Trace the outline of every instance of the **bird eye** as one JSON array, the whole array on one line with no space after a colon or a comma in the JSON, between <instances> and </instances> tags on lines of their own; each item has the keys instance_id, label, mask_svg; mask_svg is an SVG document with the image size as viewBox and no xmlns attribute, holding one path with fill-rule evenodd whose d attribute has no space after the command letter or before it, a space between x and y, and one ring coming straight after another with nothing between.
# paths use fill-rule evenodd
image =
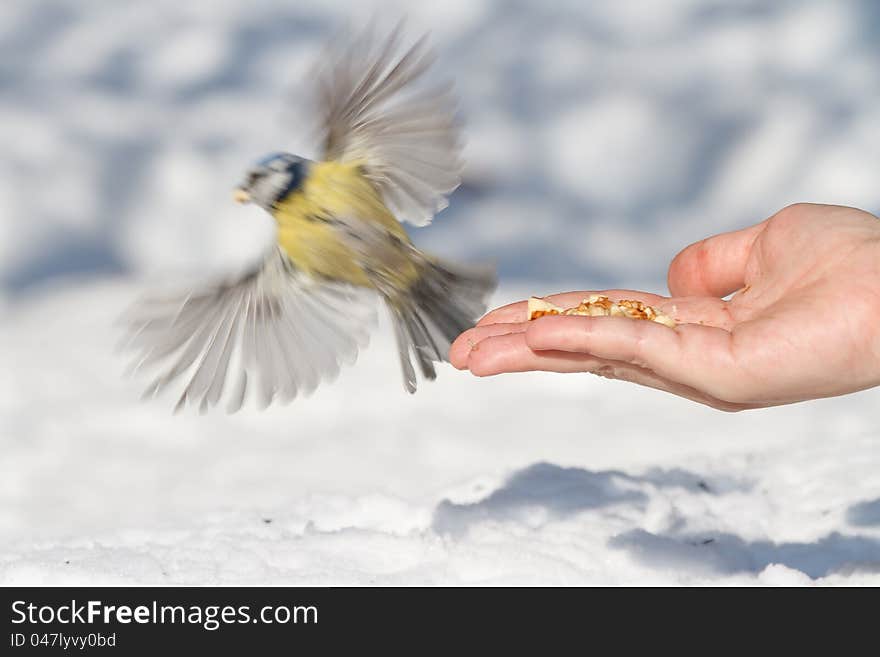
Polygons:
<instances>
[{"instance_id":1,"label":"bird eye","mask_svg":"<svg viewBox=\"0 0 880 657\"><path fill-rule=\"evenodd\" d=\"M261 175L256 172L252 172L248 174L247 181L247 185L250 186L254 184L258 179Z\"/></svg>"}]
</instances>

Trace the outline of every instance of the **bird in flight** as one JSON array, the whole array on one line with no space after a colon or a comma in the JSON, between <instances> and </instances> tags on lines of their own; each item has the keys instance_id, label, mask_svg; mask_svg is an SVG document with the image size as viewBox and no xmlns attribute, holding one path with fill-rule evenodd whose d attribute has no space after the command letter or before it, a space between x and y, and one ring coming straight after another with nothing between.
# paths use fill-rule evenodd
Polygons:
<instances>
[{"instance_id":1,"label":"bird in flight","mask_svg":"<svg viewBox=\"0 0 880 657\"><path fill-rule=\"evenodd\" d=\"M494 267L452 264L415 248L403 225L427 226L459 184L461 139L455 115L456 103L450 84L425 85L425 74L434 59L424 37L402 50L400 27L378 40L371 29L352 39L331 42L313 74L322 138L321 156L313 161L284 151L264 156L248 170L234 196L238 202L255 204L270 213L277 225L276 240L260 262L239 277L174 294L144 298L127 314L128 343L136 352L136 368L160 370L144 394L151 397L175 383L183 386L175 411L193 403L203 412L225 399L228 412L237 411L251 394L261 408L311 393L321 382L335 378L341 365L353 363L360 348L366 346L379 298L390 312L405 389L412 394L417 388L416 367L425 379L436 378L435 362L446 361L450 343L482 314L496 283Z\"/></svg>"}]
</instances>

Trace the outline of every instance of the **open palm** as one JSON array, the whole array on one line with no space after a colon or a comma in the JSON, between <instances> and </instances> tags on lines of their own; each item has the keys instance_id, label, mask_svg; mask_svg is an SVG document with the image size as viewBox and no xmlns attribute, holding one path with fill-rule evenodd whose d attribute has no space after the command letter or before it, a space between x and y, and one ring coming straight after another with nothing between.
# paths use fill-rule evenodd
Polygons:
<instances>
[{"instance_id":1,"label":"open palm","mask_svg":"<svg viewBox=\"0 0 880 657\"><path fill-rule=\"evenodd\" d=\"M797 204L750 228L709 238L685 248L672 262L668 275L670 298L632 290L600 291L613 299L640 299L674 317L680 323L674 330L656 323L615 317L548 316L527 323L524 300L492 311L455 341L449 355L454 365L480 376L522 371L588 372L658 388L726 411L762 407L848 393L880 384L880 220L864 211L838 206ZM574 306L593 291L579 291L552 295L547 299L564 307Z\"/></svg>"}]
</instances>

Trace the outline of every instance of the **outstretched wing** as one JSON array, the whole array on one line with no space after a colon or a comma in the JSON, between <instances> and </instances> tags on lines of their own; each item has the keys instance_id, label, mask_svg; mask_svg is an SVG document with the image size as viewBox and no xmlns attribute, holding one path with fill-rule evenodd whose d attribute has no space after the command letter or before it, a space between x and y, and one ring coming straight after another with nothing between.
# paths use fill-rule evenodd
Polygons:
<instances>
[{"instance_id":1,"label":"outstretched wing","mask_svg":"<svg viewBox=\"0 0 880 657\"><path fill-rule=\"evenodd\" d=\"M153 396L185 375L189 378L174 411L197 402L202 413L226 396L229 413L238 410L252 387L262 408L276 399L285 403L313 391L321 381L335 378L342 364L354 363L359 349L366 345L374 317L374 303L365 292L344 284L318 281L300 274L280 248L274 248L259 267L232 281L205 287L201 290L167 298L143 299L125 318L130 331L128 344L138 352L137 369L164 366L164 370L151 384L144 396Z\"/></svg>"},{"instance_id":2,"label":"outstretched wing","mask_svg":"<svg viewBox=\"0 0 880 657\"><path fill-rule=\"evenodd\" d=\"M324 145L323 159L363 162L366 175L380 192L386 204L398 219L419 226L428 224L436 213L447 206L446 197L460 184L460 137L455 118L456 101L450 84L427 86L420 84L433 59L424 36L398 58L400 31L399 26L383 41L375 38L372 30L365 31L359 38L337 40L331 45L316 72Z\"/></svg>"}]
</instances>

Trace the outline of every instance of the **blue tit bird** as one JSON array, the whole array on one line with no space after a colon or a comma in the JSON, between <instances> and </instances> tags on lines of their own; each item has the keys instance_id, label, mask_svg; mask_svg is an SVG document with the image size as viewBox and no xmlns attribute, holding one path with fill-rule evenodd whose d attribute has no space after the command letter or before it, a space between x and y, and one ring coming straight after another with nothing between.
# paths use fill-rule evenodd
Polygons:
<instances>
[{"instance_id":1,"label":"blue tit bird","mask_svg":"<svg viewBox=\"0 0 880 657\"><path fill-rule=\"evenodd\" d=\"M237 278L168 297L143 300L128 317L131 345L138 351L137 367L165 366L145 393L150 397L188 374L176 411L192 402L203 412L226 398L228 412L239 410L251 389L261 407L307 394L338 373L341 365L352 363L368 339L378 297L388 309L394 330L405 389L412 394L417 389L416 365L425 379L436 378L435 362L446 361L451 342L483 313L496 283L494 267L453 265L414 247L402 222L424 227L447 203L447 197L459 184L461 143L451 87L420 85L433 59L424 37L400 55L400 28L380 42L367 33L336 50L332 45L313 76L319 105L323 147L320 158L311 160L284 152L267 155L250 169L234 195L236 201L254 203L269 213L277 223L277 239L259 264Z\"/></svg>"}]
</instances>

